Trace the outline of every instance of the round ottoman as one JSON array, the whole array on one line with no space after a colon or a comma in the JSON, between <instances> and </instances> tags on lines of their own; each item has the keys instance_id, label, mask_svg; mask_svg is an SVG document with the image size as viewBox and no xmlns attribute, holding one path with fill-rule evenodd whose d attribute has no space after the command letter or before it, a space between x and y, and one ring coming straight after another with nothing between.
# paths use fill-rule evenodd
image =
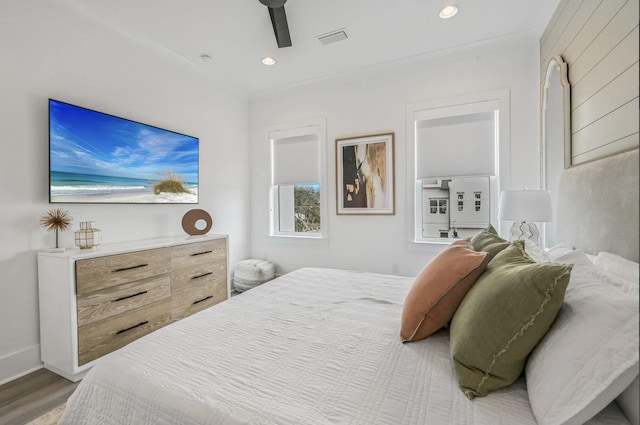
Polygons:
<instances>
[{"instance_id":1,"label":"round ottoman","mask_svg":"<svg viewBox=\"0 0 640 425\"><path fill-rule=\"evenodd\" d=\"M266 260L252 259L247 259L237 263L234 270L233 285L236 292L243 292L274 278L274 264Z\"/></svg>"}]
</instances>

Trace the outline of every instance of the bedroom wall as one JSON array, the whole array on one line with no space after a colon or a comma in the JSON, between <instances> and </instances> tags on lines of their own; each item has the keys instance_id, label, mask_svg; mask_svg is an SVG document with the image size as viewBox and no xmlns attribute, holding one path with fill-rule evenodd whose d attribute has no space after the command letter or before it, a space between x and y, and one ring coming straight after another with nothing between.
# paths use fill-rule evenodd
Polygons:
<instances>
[{"instance_id":1,"label":"bedroom wall","mask_svg":"<svg viewBox=\"0 0 640 425\"><path fill-rule=\"evenodd\" d=\"M230 264L248 256L249 169L248 164L248 101L245 96L217 85L199 69L148 46L142 46L120 34L52 1L25 0L5 3L0 8L0 51L3 57L0 72L0 129L2 148L0 156L0 378L0 384L40 366L36 252L54 246L54 234L45 232L38 219L53 206L48 204L48 97L53 98L200 137L200 208L208 209L214 220L214 232L229 234ZM166 205L57 205L69 210L74 220L71 230L61 233L61 245L73 247L73 232L81 221L94 219L103 230L103 243L182 234L181 215L194 206Z\"/></svg>"},{"instance_id":2,"label":"bedroom wall","mask_svg":"<svg viewBox=\"0 0 640 425\"><path fill-rule=\"evenodd\" d=\"M429 245L417 250L407 240L407 227L406 134L405 107L409 103L509 88L511 100L511 159L511 176L504 176L504 188L539 188L539 157L538 108L539 54L537 37L522 34L516 36L389 64L320 80L295 87L263 93L253 98L250 105L251 181L252 204L251 219L251 256L272 260L280 273L307 266L333 267L414 276L444 245ZM269 146L264 130L266 126L306 119L313 117L326 117L327 128L328 200L328 237L326 241L269 238ZM335 212L335 138L395 131L395 173L396 211L394 216L337 216Z\"/></svg>"},{"instance_id":3,"label":"bedroom wall","mask_svg":"<svg viewBox=\"0 0 640 425\"><path fill-rule=\"evenodd\" d=\"M572 162L577 164L608 156L615 153L639 148L638 100L639 96L638 66L639 60L639 4L638 0L606 1L562 0L540 40L540 51L541 87L549 58L560 54L568 66L568 78L571 85L571 108Z\"/></svg>"}]
</instances>

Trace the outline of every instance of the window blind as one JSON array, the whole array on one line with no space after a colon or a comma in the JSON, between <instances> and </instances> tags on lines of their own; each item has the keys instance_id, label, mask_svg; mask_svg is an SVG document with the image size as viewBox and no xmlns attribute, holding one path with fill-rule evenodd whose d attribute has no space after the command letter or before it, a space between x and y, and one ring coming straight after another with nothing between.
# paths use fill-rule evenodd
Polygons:
<instances>
[{"instance_id":1,"label":"window blind","mask_svg":"<svg viewBox=\"0 0 640 425\"><path fill-rule=\"evenodd\" d=\"M273 166L272 185L303 184L317 184L320 180L320 142L319 133L309 134L307 128L307 134L295 134L283 132L273 132L278 134L269 133L271 137L272 149L272 162Z\"/></svg>"},{"instance_id":2,"label":"window blind","mask_svg":"<svg viewBox=\"0 0 640 425\"><path fill-rule=\"evenodd\" d=\"M495 175L496 164L497 112L492 105L487 105L486 111L449 116L442 116L438 114L416 114L416 178L423 178L455 176ZM482 102L489 104L494 102Z\"/></svg>"}]
</instances>

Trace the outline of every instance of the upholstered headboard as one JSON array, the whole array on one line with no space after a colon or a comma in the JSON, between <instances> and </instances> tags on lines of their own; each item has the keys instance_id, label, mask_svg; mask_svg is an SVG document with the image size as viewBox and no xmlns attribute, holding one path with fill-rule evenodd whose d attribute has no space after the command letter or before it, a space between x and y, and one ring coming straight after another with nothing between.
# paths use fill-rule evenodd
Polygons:
<instances>
[{"instance_id":1,"label":"upholstered headboard","mask_svg":"<svg viewBox=\"0 0 640 425\"><path fill-rule=\"evenodd\" d=\"M558 203L556 223L557 240L584 251L593 254L603 251L614 253L636 262L639 261L639 153L638 149L564 170L560 178L558 193Z\"/></svg>"},{"instance_id":2,"label":"upholstered headboard","mask_svg":"<svg viewBox=\"0 0 640 425\"><path fill-rule=\"evenodd\" d=\"M560 178L558 193L557 224L557 240L594 255L603 251L611 252L636 262L639 262L639 150L635 150L564 170ZM637 376L634 381L616 400L634 425L640 425L640 413L638 403L640 388L639 378Z\"/></svg>"}]
</instances>

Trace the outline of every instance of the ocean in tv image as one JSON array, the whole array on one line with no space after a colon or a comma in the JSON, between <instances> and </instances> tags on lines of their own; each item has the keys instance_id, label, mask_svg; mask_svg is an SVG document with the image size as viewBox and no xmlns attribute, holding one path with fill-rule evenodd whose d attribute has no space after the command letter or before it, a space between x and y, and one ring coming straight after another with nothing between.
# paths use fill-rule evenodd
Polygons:
<instances>
[{"instance_id":1,"label":"ocean in tv image","mask_svg":"<svg viewBox=\"0 0 640 425\"><path fill-rule=\"evenodd\" d=\"M50 202L86 203L198 203L198 138L177 133L87 109L50 99L49 103L50 123Z\"/></svg>"}]
</instances>

